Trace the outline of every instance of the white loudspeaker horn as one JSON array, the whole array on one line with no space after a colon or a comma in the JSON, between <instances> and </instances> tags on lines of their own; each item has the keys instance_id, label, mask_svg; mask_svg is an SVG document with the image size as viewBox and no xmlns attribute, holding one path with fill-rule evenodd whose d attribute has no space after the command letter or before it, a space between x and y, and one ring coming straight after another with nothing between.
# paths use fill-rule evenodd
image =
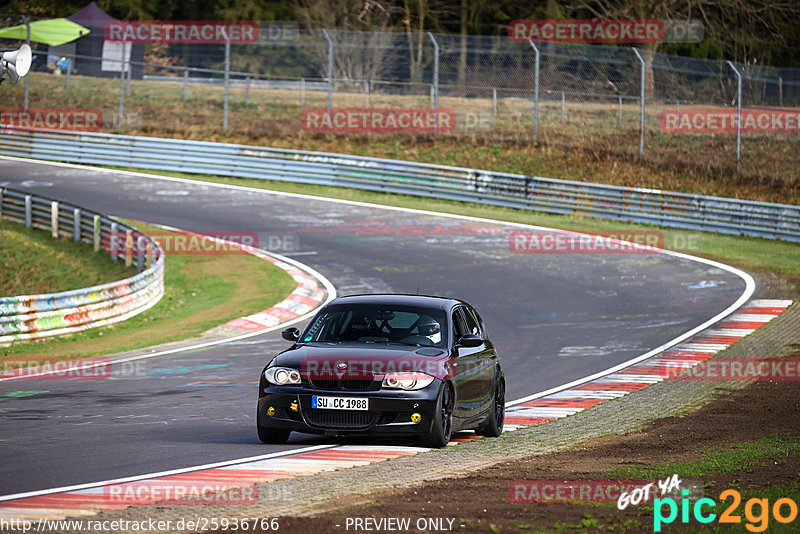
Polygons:
<instances>
[{"instance_id":1,"label":"white loudspeaker horn","mask_svg":"<svg viewBox=\"0 0 800 534\"><path fill-rule=\"evenodd\" d=\"M0 61L0 76L8 78L12 84L16 84L20 79L27 75L30 69L32 61L32 52L29 45L23 44L18 50L2 53L2 58Z\"/></svg>"}]
</instances>

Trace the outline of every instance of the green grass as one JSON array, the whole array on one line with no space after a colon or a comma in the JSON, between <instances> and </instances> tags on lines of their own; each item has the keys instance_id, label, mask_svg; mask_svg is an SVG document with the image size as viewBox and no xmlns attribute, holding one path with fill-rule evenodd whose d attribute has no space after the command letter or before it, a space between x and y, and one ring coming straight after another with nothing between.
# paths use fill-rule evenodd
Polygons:
<instances>
[{"instance_id":1,"label":"green grass","mask_svg":"<svg viewBox=\"0 0 800 534\"><path fill-rule=\"evenodd\" d=\"M117 324L67 336L48 338L16 344L0 349L0 354L11 356L24 355L49 356L55 360L114 353L189 338L232 319L260 311L284 299L297 285L290 276L270 262L248 255L166 255L165 295L156 306L132 318ZM144 224L126 221L146 232L163 231Z\"/></svg>"},{"instance_id":2,"label":"green grass","mask_svg":"<svg viewBox=\"0 0 800 534\"><path fill-rule=\"evenodd\" d=\"M655 465L647 469L637 466L627 466L615 468L611 471L612 475L644 480L651 480L662 479L677 473L683 478L699 478L735 472L758 465L764 458L769 457L778 460L787 458L800 452L800 436L764 436L755 440L732 444L728 446L711 449L702 452L703 456L699 460L684 462L667 462Z\"/></svg>"},{"instance_id":3,"label":"green grass","mask_svg":"<svg viewBox=\"0 0 800 534\"><path fill-rule=\"evenodd\" d=\"M733 236L704 232L664 228L646 225L573 216L551 215L529 211L453 201L325 186L308 185L276 181L241 178L233 178L147 170L152 174L278 191L311 195L456 214L584 232L628 232L632 230L650 230L657 229L662 232L664 248L722 261L744 269L760 272L775 272L791 275L800 275L800 245L761 238ZM139 169L122 169L134 171Z\"/></svg>"},{"instance_id":4,"label":"green grass","mask_svg":"<svg viewBox=\"0 0 800 534\"><path fill-rule=\"evenodd\" d=\"M0 271L0 296L10 296L40 294L64 291L102 284L126 278L136 273L134 268L126 268L123 261L113 262L107 254L93 253L91 245L75 242L68 238L53 239L48 231L28 229L23 224L9 221L0 221L0 255L3 267Z\"/></svg>"}]
</instances>

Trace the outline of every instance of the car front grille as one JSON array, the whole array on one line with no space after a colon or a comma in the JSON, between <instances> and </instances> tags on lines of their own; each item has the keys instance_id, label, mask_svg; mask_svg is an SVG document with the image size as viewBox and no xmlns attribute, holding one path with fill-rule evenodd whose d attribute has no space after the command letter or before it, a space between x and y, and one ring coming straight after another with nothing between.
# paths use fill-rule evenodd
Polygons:
<instances>
[{"instance_id":1,"label":"car front grille","mask_svg":"<svg viewBox=\"0 0 800 534\"><path fill-rule=\"evenodd\" d=\"M364 429L369 427L374 421L376 416L375 412L357 411L313 410L305 410L303 414L308 424L316 427L332 429Z\"/></svg>"},{"instance_id":2,"label":"car front grille","mask_svg":"<svg viewBox=\"0 0 800 534\"><path fill-rule=\"evenodd\" d=\"M364 376L350 377L345 375L341 378L328 376L309 376L309 384L316 389L335 390L342 390L359 391L369 389L374 381L374 376Z\"/></svg>"}]
</instances>

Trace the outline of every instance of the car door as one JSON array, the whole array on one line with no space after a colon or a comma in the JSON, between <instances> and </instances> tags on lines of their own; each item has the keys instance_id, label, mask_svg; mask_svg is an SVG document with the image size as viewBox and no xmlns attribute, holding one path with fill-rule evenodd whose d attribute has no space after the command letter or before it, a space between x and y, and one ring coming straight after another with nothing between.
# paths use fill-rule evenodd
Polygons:
<instances>
[{"instance_id":1,"label":"car door","mask_svg":"<svg viewBox=\"0 0 800 534\"><path fill-rule=\"evenodd\" d=\"M489 408L493 391L493 385L496 355L496 352L484 329L482 321L475 310L469 306L464 306L462 310L466 323L467 332L479 336L485 342L477 348L474 375L476 382L476 390L480 395L482 399L481 406L481 412Z\"/></svg>"},{"instance_id":2,"label":"car door","mask_svg":"<svg viewBox=\"0 0 800 534\"><path fill-rule=\"evenodd\" d=\"M452 321L453 327L453 358L456 365L453 380L456 392L456 403L453 416L458 420L458 426L467 426L475 419L480 417L487 405L487 394L490 395L491 385L485 384L485 365L487 347L485 343L477 347L460 347L456 346L461 336L466 333L472 333L474 318L470 322L463 306L459 306L453 309Z\"/></svg>"}]
</instances>

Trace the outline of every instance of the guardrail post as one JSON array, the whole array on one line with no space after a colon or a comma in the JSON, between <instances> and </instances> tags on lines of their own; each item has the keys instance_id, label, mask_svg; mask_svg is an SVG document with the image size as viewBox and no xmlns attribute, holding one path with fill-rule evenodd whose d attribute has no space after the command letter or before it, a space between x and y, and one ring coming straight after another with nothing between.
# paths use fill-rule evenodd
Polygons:
<instances>
[{"instance_id":1,"label":"guardrail post","mask_svg":"<svg viewBox=\"0 0 800 534\"><path fill-rule=\"evenodd\" d=\"M78 243L81 239L81 221L82 213L80 208L75 208L73 211L73 240Z\"/></svg>"},{"instance_id":2,"label":"guardrail post","mask_svg":"<svg viewBox=\"0 0 800 534\"><path fill-rule=\"evenodd\" d=\"M94 252L98 252L100 250L101 240L101 219L99 215L94 215L93 220L93 246Z\"/></svg>"},{"instance_id":3,"label":"guardrail post","mask_svg":"<svg viewBox=\"0 0 800 534\"><path fill-rule=\"evenodd\" d=\"M32 227L32 195L25 195L25 225L28 229Z\"/></svg>"},{"instance_id":4,"label":"guardrail post","mask_svg":"<svg viewBox=\"0 0 800 534\"><path fill-rule=\"evenodd\" d=\"M59 215L59 201L51 201L51 236L57 239L59 236L59 227L58 223Z\"/></svg>"},{"instance_id":5,"label":"guardrail post","mask_svg":"<svg viewBox=\"0 0 800 534\"><path fill-rule=\"evenodd\" d=\"M227 132L228 128L228 109L229 87L230 61L230 41L226 35L225 52L225 60L224 83L224 96L223 119L223 132Z\"/></svg>"},{"instance_id":6,"label":"guardrail post","mask_svg":"<svg viewBox=\"0 0 800 534\"><path fill-rule=\"evenodd\" d=\"M529 41L535 53L534 83L534 142L538 142L539 105L539 82L540 60L540 52L532 40Z\"/></svg>"},{"instance_id":7,"label":"guardrail post","mask_svg":"<svg viewBox=\"0 0 800 534\"><path fill-rule=\"evenodd\" d=\"M145 268L149 268L152 264L153 255L153 251L151 242L148 241L146 248L145 264Z\"/></svg>"},{"instance_id":8,"label":"guardrail post","mask_svg":"<svg viewBox=\"0 0 800 534\"><path fill-rule=\"evenodd\" d=\"M439 97L439 45L435 38L431 32L427 32L434 46L434 62L433 85L433 96L434 118L434 135L437 135L438 131L438 119Z\"/></svg>"},{"instance_id":9,"label":"guardrail post","mask_svg":"<svg viewBox=\"0 0 800 534\"><path fill-rule=\"evenodd\" d=\"M188 77L189 71L187 68L184 72L183 94L182 100L185 101L188 99Z\"/></svg>"},{"instance_id":10,"label":"guardrail post","mask_svg":"<svg viewBox=\"0 0 800 534\"><path fill-rule=\"evenodd\" d=\"M646 62L637 49L634 47L632 49L639 60L641 68L640 83L640 138L639 155L642 156L644 151L645 131L645 108L646 74Z\"/></svg>"},{"instance_id":11,"label":"guardrail post","mask_svg":"<svg viewBox=\"0 0 800 534\"><path fill-rule=\"evenodd\" d=\"M125 230L125 266L129 268L132 264L133 244L133 238L131 230Z\"/></svg>"},{"instance_id":12,"label":"guardrail post","mask_svg":"<svg viewBox=\"0 0 800 534\"><path fill-rule=\"evenodd\" d=\"M333 43L326 29L323 28L322 31L328 45L327 64L328 86L327 109L329 116L332 110L333 77Z\"/></svg>"},{"instance_id":13,"label":"guardrail post","mask_svg":"<svg viewBox=\"0 0 800 534\"><path fill-rule=\"evenodd\" d=\"M742 106L742 76L740 72L730 60L725 61L731 68L737 76L737 136L736 159L736 167L737 173L740 169L741 152Z\"/></svg>"},{"instance_id":14,"label":"guardrail post","mask_svg":"<svg viewBox=\"0 0 800 534\"><path fill-rule=\"evenodd\" d=\"M136 266L137 272L142 272L144 263L145 257L143 253L144 245L144 238L142 235L138 235L136 239L136 245L135 249L136 255Z\"/></svg>"},{"instance_id":15,"label":"guardrail post","mask_svg":"<svg viewBox=\"0 0 800 534\"><path fill-rule=\"evenodd\" d=\"M118 223L112 223L111 226L109 241L110 257L112 261L116 261L118 257L116 249L117 249L118 233Z\"/></svg>"}]
</instances>

